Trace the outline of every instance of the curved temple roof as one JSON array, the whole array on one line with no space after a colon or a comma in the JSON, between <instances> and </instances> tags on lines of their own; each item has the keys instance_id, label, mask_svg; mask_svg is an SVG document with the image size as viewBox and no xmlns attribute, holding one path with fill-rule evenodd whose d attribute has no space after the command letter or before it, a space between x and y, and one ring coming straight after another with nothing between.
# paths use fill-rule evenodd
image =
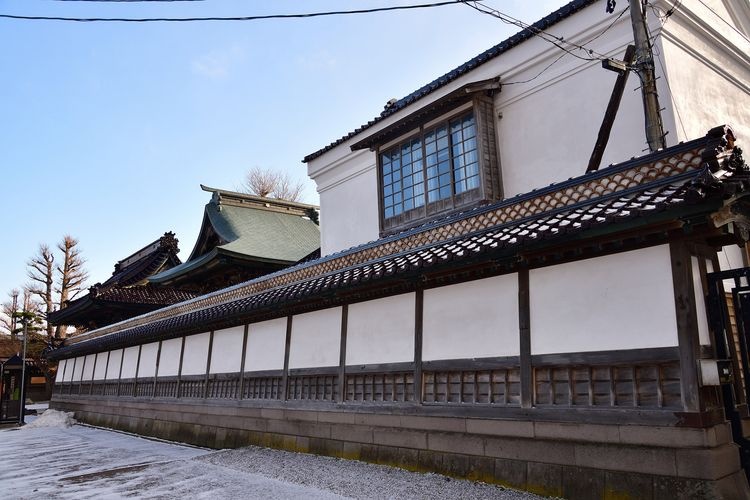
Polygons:
<instances>
[{"instance_id":1,"label":"curved temple roof","mask_svg":"<svg viewBox=\"0 0 750 500\"><path fill-rule=\"evenodd\" d=\"M497 273L510 272L526 253L558 247L567 242L576 245L593 234L620 234L635 228L662 227L665 222L680 228L684 220L695 218L705 221L707 216L721 209L729 198L736 204L750 191L750 169L745 163L729 129L717 127L705 137L506 200L434 221L414 229L297 266L105 328L71 340L71 344L51 353L50 357L57 359L218 328L241 324L266 315L284 315L297 305L306 304L313 308L325 307L341 293L355 294L359 291L386 288L395 282L414 283L429 273L454 270L476 265L501 266Z\"/></svg>"}]
</instances>

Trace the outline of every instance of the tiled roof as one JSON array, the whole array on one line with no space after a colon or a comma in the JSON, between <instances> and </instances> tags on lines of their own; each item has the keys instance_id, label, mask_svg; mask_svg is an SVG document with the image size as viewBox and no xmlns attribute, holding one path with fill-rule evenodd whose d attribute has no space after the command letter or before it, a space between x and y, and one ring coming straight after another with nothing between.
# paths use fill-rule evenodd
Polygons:
<instances>
[{"instance_id":1,"label":"tiled roof","mask_svg":"<svg viewBox=\"0 0 750 500\"><path fill-rule=\"evenodd\" d=\"M681 208L698 215L716 209L728 192L734 194L750 190L748 169L741 157L739 148L733 148L731 132L725 136L715 128L707 138L684 144L524 195L434 223L415 230L261 278L241 285L96 331L53 353L59 358L173 336L233 320L240 321L304 301L321 300L335 292L384 283L390 278L414 278L427 271L511 257L540 244L551 244L598 229L615 232L625 223L640 222L644 224L657 218L668 220Z\"/></svg>"},{"instance_id":2,"label":"tiled roof","mask_svg":"<svg viewBox=\"0 0 750 500\"><path fill-rule=\"evenodd\" d=\"M441 88L449 83L525 41L534 37L539 30L545 30L575 13L592 4L595 0L574 0L534 23L531 28L526 28L429 83L418 89L389 106L378 116L327 146L306 156L302 161L306 163L314 159L364 131L420 99Z\"/></svg>"}]
</instances>

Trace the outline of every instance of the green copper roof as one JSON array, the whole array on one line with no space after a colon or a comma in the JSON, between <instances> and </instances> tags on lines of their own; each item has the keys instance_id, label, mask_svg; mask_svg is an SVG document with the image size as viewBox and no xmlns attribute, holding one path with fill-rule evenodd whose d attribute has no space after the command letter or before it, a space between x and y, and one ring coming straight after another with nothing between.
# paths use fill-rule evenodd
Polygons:
<instances>
[{"instance_id":1,"label":"green copper roof","mask_svg":"<svg viewBox=\"0 0 750 500\"><path fill-rule=\"evenodd\" d=\"M320 228L308 216L309 210L317 210L316 206L264 198L201 186L205 190L213 193L211 201L206 205L201 229L191 255L185 263L150 278L152 282L161 283L207 265L215 259L226 256L241 260L283 264L293 264L320 248Z\"/></svg>"}]
</instances>

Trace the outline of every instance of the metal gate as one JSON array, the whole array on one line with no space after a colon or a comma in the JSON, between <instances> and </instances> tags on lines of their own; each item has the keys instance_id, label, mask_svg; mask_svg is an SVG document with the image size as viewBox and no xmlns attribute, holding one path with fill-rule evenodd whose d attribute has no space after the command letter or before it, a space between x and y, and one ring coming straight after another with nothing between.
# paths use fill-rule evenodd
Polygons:
<instances>
[{"instance_id":1,"label":"metal gate","mask_svg":"<svg viewBox=\"0 0 750 500\"><path fill-rule=\"evenodd\" d=\"M750 399L750 370L748 346L750 338L750 266L745 268L716 272L707 274L708 293L707 302L709 320L714 337L715 355L721 366L725 367L731 376L721 378L720 389L726 416L731 423L733 439L740 449L741 464L750 479L750 440L745 438L742 428L742 420L748 418L748 403Z\"/></svg>"}]
</instances>

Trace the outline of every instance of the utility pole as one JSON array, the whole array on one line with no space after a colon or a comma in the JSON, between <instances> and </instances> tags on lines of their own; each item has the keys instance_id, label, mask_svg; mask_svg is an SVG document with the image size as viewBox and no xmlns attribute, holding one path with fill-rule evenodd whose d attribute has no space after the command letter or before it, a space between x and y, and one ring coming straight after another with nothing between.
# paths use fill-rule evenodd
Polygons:
<instances>
[{"instance_id":1,"label":"utility pole","mask_svg":"<svg viewBox=\"0 0 750 500\"><path fill-rule=\"evenodd\" d=\"M635 63L635 70L640 78L644 109L646 138L651 152L666 147L664 138L665 134L663 129L657 92L652 49L647 26L645 8L648 0L630 0L630 13L636 50Z\"/></svg>"}]
</instances>

